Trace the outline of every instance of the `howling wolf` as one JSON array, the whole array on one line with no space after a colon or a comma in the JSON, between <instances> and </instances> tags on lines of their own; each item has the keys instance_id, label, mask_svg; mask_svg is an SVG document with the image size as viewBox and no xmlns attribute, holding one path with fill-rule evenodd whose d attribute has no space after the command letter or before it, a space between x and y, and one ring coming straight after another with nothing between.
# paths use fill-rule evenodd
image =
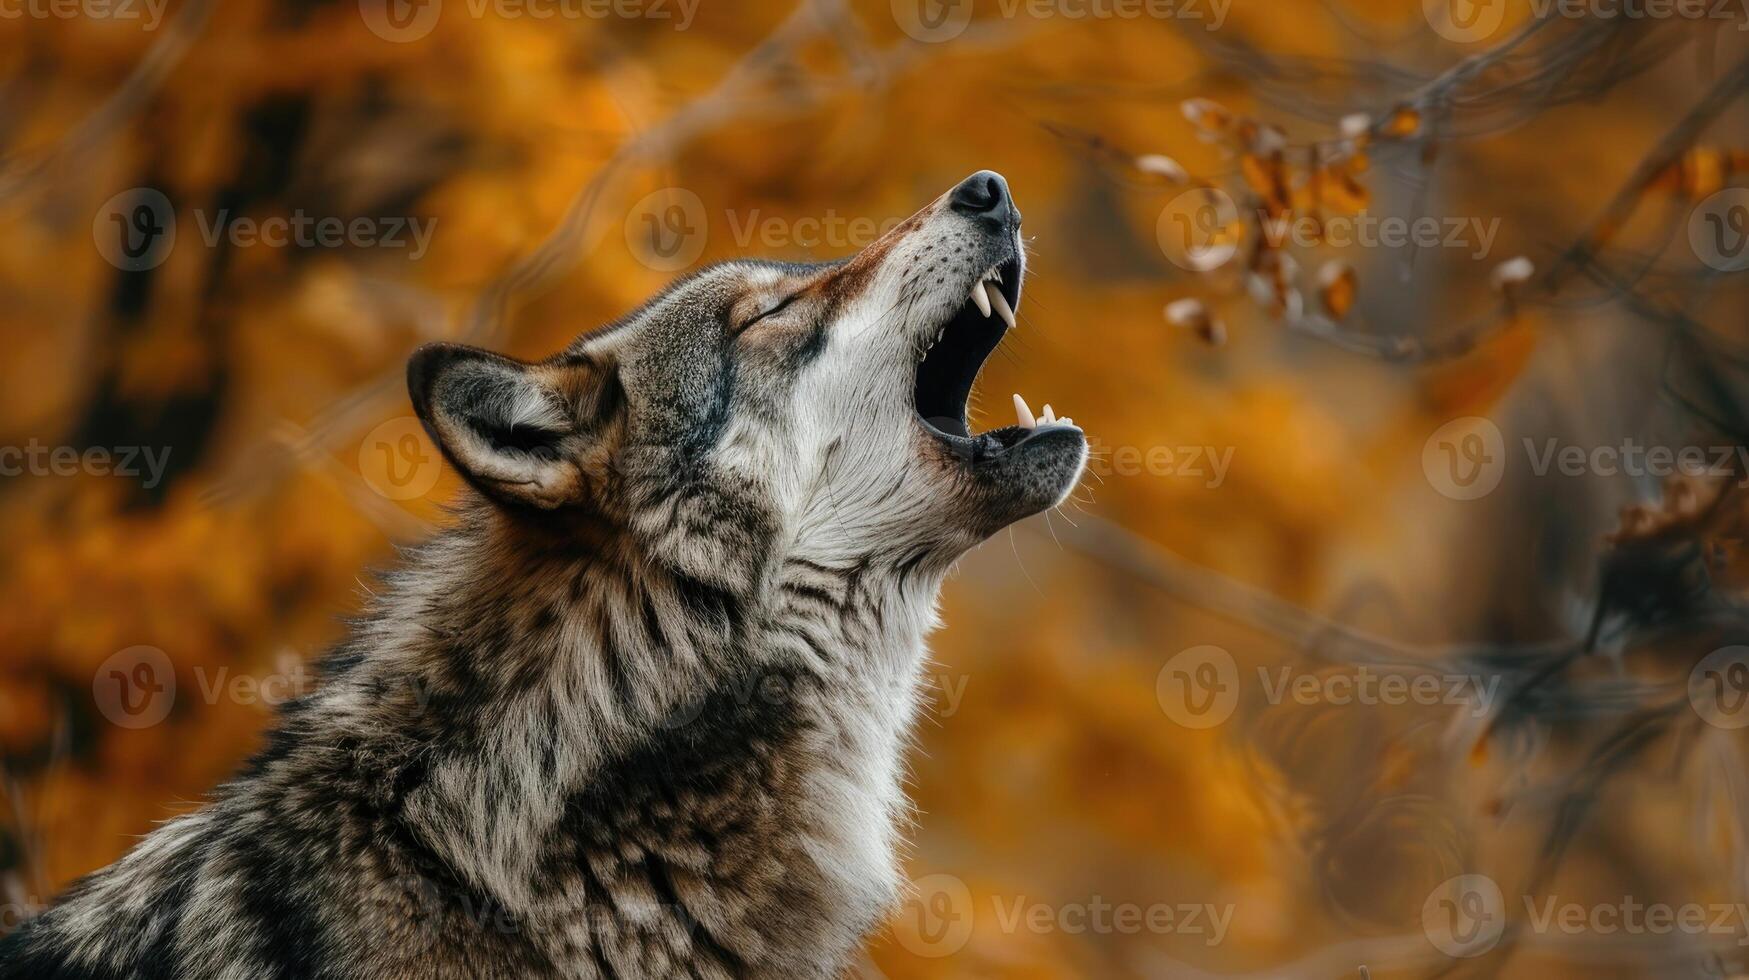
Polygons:
<instances>
[{"instance_id":1,"label":"howling wolf","mask_svg":"<svg viewBox=\"0 0 1749 980\"><path fill-rule=\"evenodd\" d=\"M417 350L407 370L412 404L432 438L469 485L455 522L394 570L351 635L322 661L317 688L286 706L264 749L202 809L170 821L0 945L0 977L132 980L250 980L322 978L822 978L836 976L902 893L894 850L908 811L900 776L940 583L960 554L1010 523L1060 503L1077 482L1087 454L1081 429L1015 399L1019 423L979 434L968 429L965 406L981 365L1014 325L1025 270L1018 211L1002 176L977 172L855 256L819 265L730 260L681 279L636 311L536 363L446 343Z\"/></svg>"}]
</instances>

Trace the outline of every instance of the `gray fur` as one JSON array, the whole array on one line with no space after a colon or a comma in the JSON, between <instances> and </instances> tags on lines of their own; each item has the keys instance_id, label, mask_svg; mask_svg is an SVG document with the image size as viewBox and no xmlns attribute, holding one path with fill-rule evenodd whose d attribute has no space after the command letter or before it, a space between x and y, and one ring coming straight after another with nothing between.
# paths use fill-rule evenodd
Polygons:
<instances>
[{"instance_id":1,"label":"gray fur","mask_svg":"<svg viewBox=\"0 0 1749 980\"><path fill-rule=\"evenodd\" d=\"M971 283L1003 257L1018 258L1017 220L998 226L958 213L942 198L859 256L824 266L729 262L680 281L641 309L538 364L445 345L421 350L409 370L414 403L435 439L473 487L454 526L404 558L346 642L325 659L318 689L288 706L265 751L199 811L170 821L0 947L4 976L197 979L835 976L902 893L895 857L907 811L900 774L940 581L958 555L1009 522L1058 503L1076 481L1086 452L1080 431L1063 426L975 462L922 427L911 405L918 352L965 302Z\"/></svg>"}]
</instances>

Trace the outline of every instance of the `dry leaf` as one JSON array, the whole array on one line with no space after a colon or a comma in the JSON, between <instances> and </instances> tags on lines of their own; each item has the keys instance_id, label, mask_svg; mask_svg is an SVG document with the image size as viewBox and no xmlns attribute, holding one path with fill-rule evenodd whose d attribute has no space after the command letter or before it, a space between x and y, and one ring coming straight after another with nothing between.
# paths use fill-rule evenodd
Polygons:
<instances>
[{"instance_id":1,"label":"dry leaf","mask_svg":"<svg viewBox=\"0 0 1749 980\"><path fill-rule=\"evenodd\" d=\"M1212 346L1220 346L1226 342L1226 329L1224 323L1210 312L1201 300L1194 298L1185 298L1169 302L1164 309L1165 318L1173 326L1190 330L1202 340Z\"/></svg>"},{"instance_id":2,"label":"dry leaf","mask_svg":"<svg viewBox=\"0 0 1749 980\"><path fill-rule=\"evenodd\" d=\"M1357 276L1352 266L1340 260L1331 260L1321 268L1318 276L1320 301L1327 314L1338 320L1345 319L1355 303L1357 292Z\"/></svg>"},{"instance_id":3,"label":"dry leaf","mask_svg":"<svg viewBox=\"0 0 1749 980\"><path fill-rule=\"evenodd\" d=\"M1204 98L1193 98L1184 101L1181 105L1181 111L1185 119L1193 125L1205 140L1225 133L1233 123L1233 116L1229 111L1214 101Z\"/></svg>"},{"instance_id":4,"label":"dry leaf","mask_svg":"<svg viewBox=\"0 0 1749 980\"><path fill-rule=\"evenodd\" d=\"M1418 109L1405 105L1395 108L1378 129L1379 135L1386 138L1397 139L1405 139L1415 136L1421 131L1422 117Z\"/></svg>"},{"instance_id":5,"label":"dry leaf","mask_svg":"<svg viewBox=\"0 0 1749 980\"><path fill-rule=\"evenodd\" d=\"M1134 162L1135 168L1142 173L1163 178L1170 184L1178 185L1189 182L1189 174L1177 161L1170 157L1160 154L1149 154L1138 157Z\"/></svg>"}]
</instances>

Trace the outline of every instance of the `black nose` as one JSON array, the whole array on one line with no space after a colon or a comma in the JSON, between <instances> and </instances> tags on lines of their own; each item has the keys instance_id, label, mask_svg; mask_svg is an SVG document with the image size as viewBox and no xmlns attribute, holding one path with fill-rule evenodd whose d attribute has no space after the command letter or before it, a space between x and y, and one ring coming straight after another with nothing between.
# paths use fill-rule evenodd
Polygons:
<instances>
[{"instance_id":1,"label":"black nose","mask_svg":"<svg viewBox=\"0 0 1749 980\"><path fill-rule=\"evenodd\" d=\"M1019 225L1021 216L1014 204L1005 179L994 171L984 170L971 175L954 188L950 195L950 206L955 210L970 217L988 218L1000 224Z\"/></svg>"}]
</instances>

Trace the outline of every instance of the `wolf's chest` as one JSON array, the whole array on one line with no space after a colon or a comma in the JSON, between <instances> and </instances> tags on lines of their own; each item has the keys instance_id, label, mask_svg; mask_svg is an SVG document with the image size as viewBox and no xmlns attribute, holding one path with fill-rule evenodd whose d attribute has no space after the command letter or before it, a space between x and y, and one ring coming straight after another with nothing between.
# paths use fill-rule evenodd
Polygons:
<instances>
[{"instance_id":1,"label":"wolf's chest","mask_svg":"<svg viewBox=\"0 0 1749 980\"><path fill-rule=\"evenodd\" d=\"M862 715L860 698L819 690L817 677L770 671L752 685L726 685L677 718L671 729L621 760L569 801L542 889L542 930L572 949L581 940L628 974L663 977L671 965L717 964L729 972L806 977L831 974L895 898L899 884L893 855L903 801L897 776L903 736L899 718Z\"/></svg>"}]
</instances>

